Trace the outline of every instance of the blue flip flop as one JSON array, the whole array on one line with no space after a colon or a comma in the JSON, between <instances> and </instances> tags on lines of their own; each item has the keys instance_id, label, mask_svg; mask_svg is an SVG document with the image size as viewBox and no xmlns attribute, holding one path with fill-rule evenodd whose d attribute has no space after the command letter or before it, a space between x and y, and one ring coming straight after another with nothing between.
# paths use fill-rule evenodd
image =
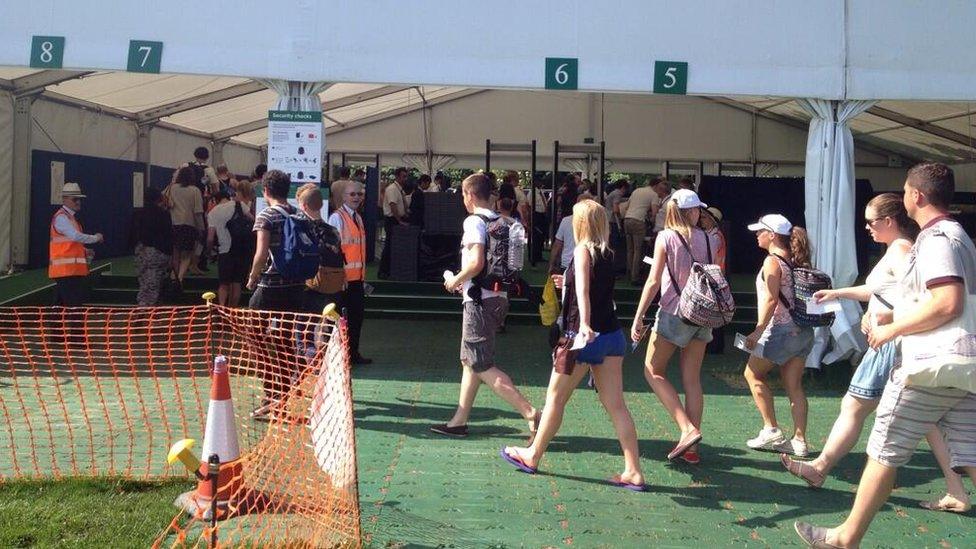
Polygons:
<instances>
[{"instance_id":1,"label":"blue flip flop","mask_svg":"<svg viewBox=\"0 0 976 549\"><path fill-rule=\"evenodd\" d=\"M612 479L607 479L607 483L611 485L616 487L623 488L636 492L643 492L647 491L646 484L634 484L616 480Z\"/></svg>"},{"instance_id":2,"label":"blue flip flop","mask_svg":"<svg viewBox=\"0 0 976 549\"><path fill-rule=\"evenodd\" d=\"M500 451L500 456L507 462L523 472L529 474L537 474L537 468L531 467L525 464L521 459L510 455L502 448Z\"/></svg>"}]
</instances>

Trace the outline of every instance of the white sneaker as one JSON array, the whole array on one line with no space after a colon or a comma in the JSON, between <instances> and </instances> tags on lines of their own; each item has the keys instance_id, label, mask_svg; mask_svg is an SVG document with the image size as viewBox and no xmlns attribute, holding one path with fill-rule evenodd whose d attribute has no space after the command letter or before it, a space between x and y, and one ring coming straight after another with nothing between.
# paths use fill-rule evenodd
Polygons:
<instances>
[{"instance_id":1,"label":"white sneaker","mask_svg":"<svg viewBox=\"0 0 976 549\"><path fill-rule=\"evenodd\" d=\"M803 441L794 438L789 440L784 440L778 444L775 445L775 451L785 454L803 458L808 457L809 453L807 443Z\"/></svg>"},{"instance_id":2,"label":"white sneaker","mask_svg":"<svg viewBox=\"0 0 976 549\"><path fill-rule=\"evenodd\" d=\"M774 451L776 446L787 441L779 428L763 428L756 437L747 441L747 446L752 449L759 450Z\"/></svg>"}]
</instances>

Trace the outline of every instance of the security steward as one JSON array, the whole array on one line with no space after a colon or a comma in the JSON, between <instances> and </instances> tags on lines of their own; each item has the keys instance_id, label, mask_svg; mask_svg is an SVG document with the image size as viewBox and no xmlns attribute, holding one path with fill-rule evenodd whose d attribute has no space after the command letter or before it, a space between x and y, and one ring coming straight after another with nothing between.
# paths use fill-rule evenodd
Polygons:
<instances>
[{"instance_id":1,"label":"security steward","mask_svg":"<svg viewBox=\"0 0 976 549\"><path fill-rule=\"evenodd\" d=\"M345 261L345 271L347 286L341 301L347 317L349 337L350 360L353 365L371 364L372 360L362 356L359 350L360 339L365 307L365 279L366 245L364 225L357 209L362 205L365 196L363 184L354 180L346 183L342 189L342 206L329 216L328 222L339 231L341 238L341 248Z\"/></svg>"},{"instance_id":2,"label":"security steward","mask_svg":"<svg viewBox=\"0 0 976 549\"><path fill-rule=\"evenodd\" d=\"M62 207L55 212L50 225L49 264L48 276L56 283L56 296L55 305L73 307L82 306L87 296L87 276L89 272L89 262L94 256L93 250L85 248L86 244L102 243L104 239L102 233L85 234L75 216L80 209L82 200L85 196L77 183L64 183L62 190Z\"/></svg>"}]
</instances>

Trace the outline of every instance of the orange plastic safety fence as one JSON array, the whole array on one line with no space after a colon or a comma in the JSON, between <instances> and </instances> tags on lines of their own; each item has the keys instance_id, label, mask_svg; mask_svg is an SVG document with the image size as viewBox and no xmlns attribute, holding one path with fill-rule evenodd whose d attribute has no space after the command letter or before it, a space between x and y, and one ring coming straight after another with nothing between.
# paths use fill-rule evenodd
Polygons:
<instances>
[{"instance_id":1,"label":"orange plastic safety fence","mask_svg":"<svg viewBox=\"0 0 976 549\"><path fill-rule=\"evenodd\" d=\"M126 308L0 308L0 481L10 478L117 475L138 479L184 476L192 500L196 482L181 464L168 465L166 459L171 444L186 437L205 442L205 425L211 390L211 369L215 355L227 356L233 412L225 417L235 425L224 428L237 435L240 456L221 456L221 463L233 458L233 479L220 488L217 537L224 546L359 546L360 536L352 399L344 328L314 315L245 310L203 305L194 307ZM210 538L208 520L179 511L170 525L160 524L159 546L206 546Z\"/></svg>"}]
</instances>

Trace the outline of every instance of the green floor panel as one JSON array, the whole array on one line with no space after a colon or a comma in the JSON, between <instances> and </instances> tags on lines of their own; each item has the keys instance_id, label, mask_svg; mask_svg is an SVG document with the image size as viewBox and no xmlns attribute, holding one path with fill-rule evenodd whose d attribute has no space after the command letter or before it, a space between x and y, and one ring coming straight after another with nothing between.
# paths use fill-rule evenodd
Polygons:
<instances>
[{"instance_id":1,"label":"green floor panel","mask_svg":"<svg viewBox=\"0 0 976 549\"><path fill-rule=\"evenodd\" d=\"M744 356L736 351L707 358L702 374L706 393L702 465L668 464L664 457L677 438L677 428L647 386L642 373L643 354L628 356L625 363L626 399L639 431L641 462L651 491L639 494L607 486L603 481L621 469L622 459L614 432L594 390L580 387L569 403L562 427L541 464L539 475L521 474L497 456L503 446L524 444L527 425L508 405L482 386L470 420L471 436L465 439L442 438L428 431L429 425L448 420L457 402L459 322L370 320L365 327L362 351L377 362L353 369L356 429L363 531L372 547L657 547L800 546L791 526L797 518L831 525L840 521L849 508L864 459L865 434L853 453L840 462L822 490L811 490L782 469L775 454L749 451L743 443L760 429L759 416L740 376ZM865 541L864 547L973 547L974 517L935 513L918 508L918 501L939 497L944 486L939 469L923 443L912 463L900 472L898 487L879 515ZM498 338L497 360L531 401L541 407L550 370L545 327L520 324ZM806 379L810 407L809 440L819 450L837 413L845 387L844 368ZM15 439L0 431L0 470L8 474L15 455L23 464L23 454L9 452L27 436L26 419L14 419ZM0 378L0 400L20 410L22 405L7 379ZM122 379L112 395L145 392L140 380ZM783 426L790 426L789 404L777 389L777 414ZM41 440L37 444L46 455L63 447L59 441ZM52 388L42 384L34 391L47 396ZM109 430L105 421L91 421L94 428ZM105 447L95 454L97 459L105 459ZM196 394L182 394L182 398L195 401Z\"/></svg>"}]
</instances>

